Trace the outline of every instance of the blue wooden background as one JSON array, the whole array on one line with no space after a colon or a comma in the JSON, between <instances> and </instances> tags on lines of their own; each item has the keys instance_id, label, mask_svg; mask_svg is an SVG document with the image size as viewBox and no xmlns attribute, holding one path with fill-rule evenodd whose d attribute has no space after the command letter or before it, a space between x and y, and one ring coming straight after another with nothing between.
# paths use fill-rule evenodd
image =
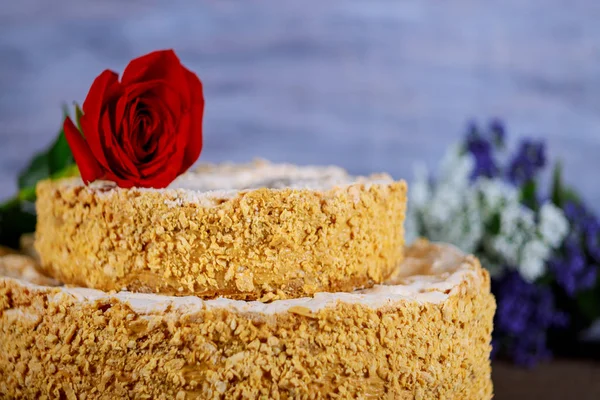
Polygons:
<instances>
[{"instance_id":1,"label":"blue wooden background","mask_svg":"<svg viewBox=\"0 0 600 400\"><path fill-rule=\"evenodd\" d=\"M158 48L174 47L186 65L197 72L205 83L206 102L204 161L246 160L259 156L279 161L339 164L358 174L384 170L398 177L411 177L414 163L421 160L433 167L449 144L459 139L468 118L502 117L507 123L513 144L524 134L546 139L552 157L564 159L567 176L600 211L600 45L600 3L596 1L539 0L467 1L396 1L392 0L264 1L38 0L1 1L0 10L0 199L9 196L15 188L14 176L33 152L49 145L61 121L61 102L82 101L94 77L105 68L121 71L129 59Z\"/></svg>"}]
</instances>

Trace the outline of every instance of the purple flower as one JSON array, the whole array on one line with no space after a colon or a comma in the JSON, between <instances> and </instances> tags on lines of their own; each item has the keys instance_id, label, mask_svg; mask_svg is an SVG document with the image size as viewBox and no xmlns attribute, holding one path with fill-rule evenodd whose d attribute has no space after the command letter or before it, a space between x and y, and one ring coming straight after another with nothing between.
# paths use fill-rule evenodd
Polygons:
<instances>
[{"instance_id":1,"label":"purple flower","mask_svg":"<svg viewBox=\"0 0 600 400\"><path fill-rule=\"evenodd\" d=\"M552 353L547 346L547 339L545 333L532 331L534 332L527 332L512 344L513 359L516 364L528 367L533 367L539 362L551 358Z\"/></svg>"},{"instance_id":2,"label":"purple flower","mask_svg":"<svg viewBox=\"0 0 600 400\"><path fill-rule=\"evenodd\" d=\"M493 119L489 125L489 130L491 134L491 139L494 144L500 148L504 146L505 142L505 129L504 125L502 121L498 119Z\"/></svg>"},{"instance_id":3,"label":"purple flower","mask_svg":"<svg viewBox=\"0 0 600 400\"><path fill-rule=\"evenodd\" d=\"M490 153L485 153L474 153L473 155L475 159L475 167L471 177L473 179L484 176L490 178L494 177L497 173L498 169L493 158Z\"/></svg>"},{"instance_id":4,"label":"purple flower","mask_svg":"<svg viewBox=\"0 0 600 400\"><path fill-rule=\"evenodd\" d=\"M580 291L590 289L595 285L598 267L588 262L584 250L581 246L577 237L575 233L565 241L562 255L556 257L549 262L549 268L552 271L559 286L563 288L568 295L573 296Z\"/></svg>"},{"instance_id":5,"label":"purple flower","mask_svg":"<svg viewBox=\"0 0 600 400\"><path fill-rule=\"evenodd\" d=\"M585 242L589 253L596 262L600 262L600 224L596 218L590 218L585 225Z\"/></svg>"},{"instance_id":6,"label":"purple flower","mask_svg":"<svg viewBox=\"0 0 600 400\"><path fill-rule=\"evenodd\" d=\"M522 141L516 154L512 159L509 165L508 172L508 177L511 182L516 185L520 185L533 179L538 171L544 167L546 163L545 146L543 142L526 139Z\"/></svg>"},{"instance_id":7,"label":"purple flower","mask_svg":"<svg viewBox=\"0 0 600 400\"><path fill-rule=\"evenodd\" d=\"M495 359L498 355L500 353L500 349L502 345L501 341L498 337L494 336L492 339L491 343L492 347L490 357L491 359Z\"/></svg>"},{"instance_id":8,"label":"purple flower","mask_svg":"<svg viewBox=\"0 0 600 400\"><path fill-rule=\"evenodd\" d=\"M491 142L479 133L477 126L473 123L470 123L469 132L467 136L466 147L469 153L474 157L475 163L474 169L471 176L473 180L481 176L490 177L495 177L498 173L498 167L493 157L493 150Z\"/></svg>"},{"instance_id":9,"label":"purple flower","mask_svg":"<svg viewBox=\"0 0 600 400\"><path fill-rule=\"evenodd\" d=\"M526 282L517 271L511 270L502 277L493 281L493 291L496 297L497 305L494 326L494 342L497 348L495 351L502 353L522 365L532 365L550 355L546 341L546 335L548 330L553 327L565 326L567 322L566 316L556 309L553 293L549 287Z\"/></svg>"},{"instance_id":10,"label":"purple flower","mask_svg":"<svg viewBox=\"0 0 600 400\"><path fill-rule=\"evenodd\" d=\"M584 205L570 201L567 201L563 207L563 211L565 214L565 216L572 225L580 225L584 223L587 219L589 214L587 210Z\"/></svg>"},{"instance_id":11,"label":"purple flower","mask_svg":"<svg viewBox=\"0 0 600 400\"><path fill-rule=\"evenodd\" d=\"M587 208L583 203L568 201L563 207L564 212L571 225L572 232L563 245L561 254L550 261L549 266L554 275L556 282L568 295L573 296L579 292L593 288L596 284L600 268L598 264L600 260L600 222Z\"/></svg>"}]
</instances>

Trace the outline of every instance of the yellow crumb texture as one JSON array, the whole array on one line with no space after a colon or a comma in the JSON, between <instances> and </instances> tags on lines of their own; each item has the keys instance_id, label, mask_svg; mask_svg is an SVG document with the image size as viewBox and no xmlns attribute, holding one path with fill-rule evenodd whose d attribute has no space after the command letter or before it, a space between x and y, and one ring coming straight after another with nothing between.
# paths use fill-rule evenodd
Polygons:
<instances>
[{"instance_id":1,"label":"yellow crumb texture","mask_svg":"<svg viewBox=\"0 0 600 400\"><path fill-rule=\"evenodd\" d=\"M175 306L160 312L137 312L129 305L108 296L104 300L86 301L51 287L32 289L15 279L0 279L0 397L26 399L308 399L463 399L484 400L492 397L489 354L495 301L490 293L489 276L474 257L468 255L464 260L472 271L440 303L420 302L413 299L390 301L384 306L374 308L361 304L335 303L314 312L300 305L274 314L244 313L227 308L207 307L185 312Z\"/></svg>"},{"instance_id":2,"label":"yellow crumb texture","mask_svg":"<svg viewBox=\"0 0 600 400\"><path fill-rule=\"evenodd\" d=\"M69 185L59 181L44 181L37 186L37 208L38 220L35 246L43 268L49 275L69 284L106 290L120 290L177 295L194 295L205 298L221 296L237 299L258 299L269 300L307 296L319 292L350 291L384 281L403 258L406 185L403 181L371 184L359 183L324 190L264 188L242 191L232 197L211 199L210 204L184 200L172 191L91 188L80 185Z\"/></svg>"}]
</instances>

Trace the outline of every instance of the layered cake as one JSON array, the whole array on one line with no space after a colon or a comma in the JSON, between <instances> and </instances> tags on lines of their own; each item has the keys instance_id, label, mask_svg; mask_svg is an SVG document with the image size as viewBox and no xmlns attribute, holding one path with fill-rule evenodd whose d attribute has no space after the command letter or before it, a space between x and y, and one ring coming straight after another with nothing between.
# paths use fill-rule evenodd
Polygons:
<instances>
[{"instance_id":1,"label":"layered cake","mask_svg":"<svg viewBox=\"0 0 600 400\"><path fill-rule=\"evenodd\" d=\"M122 189L111 182L99 181L86 185L78 178L42 182L38 186L36 246L43 270L65 283L104 290L123 290L174 295L194 295L208 299L218 295L236 299L255 299L268 300L309 296L319 292L350 291L383 282L403 259L403 226L406 202L406 184L384 174L355 178L339 167L304 167L258 161L250 164L205 165L180 176L165 189L137 188Z\"/></svg>"},{"instance_id":2,"label":"layered cake","mask_svg":"<svg viewBox=\"0 0 600 400\"><path fill-rule=\"evenodd\" d=\"M34 268L14 259L4 263L0 283L0 394L4 398L126 399L131 398L163 399L262 398L285 399L348 398L407 399L490 399L492 394L489 354L494 304L488 275L476 259L449 246L420 241L407 250L406 257L384 284L351 293L319 293L311 297L275 301L268 303L220 298L205 300L199 298L125 292L111 293L92 289L49 285Z\"/></svg>"},{"instance_id":3,"label":"layered cake","mask_svg":"<svg viewBox=\"0 0 600 400\"><path fill-rule=\"evenodd\" d=\"M200 79L181 64L174 52L165 49L131 61L121 76L107 69L94 80L82 109L76 108L74 122L67 116L62 131L71 151L63 161L65 167L37 185L37 228L34 236L22 236L23 254L0 251L0 398L21 399L348 399L490 399L492 394L489 356L494 306L489 277L476 258L447 245L419 241L405 250L403 227L406 203L406 184L387 175L352 176L340 168L265 163L204 165L191 170L202 150L203 93Z\"/></svg>"}]
</instances>

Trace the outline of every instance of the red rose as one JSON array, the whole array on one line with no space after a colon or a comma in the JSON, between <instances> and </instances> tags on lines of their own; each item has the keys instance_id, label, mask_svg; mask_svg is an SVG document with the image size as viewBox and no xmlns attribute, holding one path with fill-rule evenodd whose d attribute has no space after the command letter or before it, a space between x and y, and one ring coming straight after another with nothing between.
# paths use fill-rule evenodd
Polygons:
<instances>
[{"instance_id":1,"label":"red rose","mask_svg":"<svg viewBox=\"0 0 600 400\"><path fill-rule=\"evenodd\" d=\"M199 157L202 147L202 123L204 104L202 83L196 75L185 68L172 50L151 53L131 61L124 71L120 81L116 72L106 70L95 79L83 104L80 122L81 133L68 117L64 123L64 131L85 184L98 179L112 180L124 188L135 186L161 188L166 187L179 175L186 171Z\"/></svg>"}]
</instances>

